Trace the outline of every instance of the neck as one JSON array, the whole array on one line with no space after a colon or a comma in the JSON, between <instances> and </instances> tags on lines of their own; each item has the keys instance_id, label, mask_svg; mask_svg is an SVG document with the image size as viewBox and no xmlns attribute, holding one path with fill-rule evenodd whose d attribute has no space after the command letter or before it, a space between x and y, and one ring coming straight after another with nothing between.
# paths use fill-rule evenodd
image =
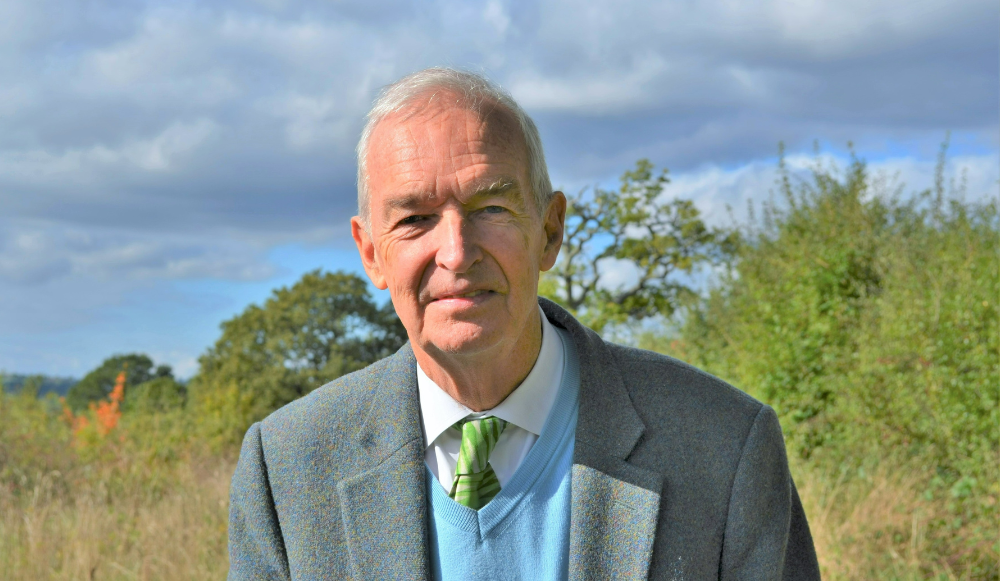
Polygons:
<instances>
[{"instance_id":1,"label":"neck","mask_svg":"<svg viewBox=\"0 0 1000 581\"><path fill-rule=\"evenodd\" d=\"M431 380L458 402L476 412L491 409L500 404L528 376L536 361L541 350L542 330L539 312L536 307L532 312L520 334L514 340L504 341L489 349L470 354L447 353L439 350L426 350L413 345L414 354L420 367Z\"/></svg>"}]
</instances>

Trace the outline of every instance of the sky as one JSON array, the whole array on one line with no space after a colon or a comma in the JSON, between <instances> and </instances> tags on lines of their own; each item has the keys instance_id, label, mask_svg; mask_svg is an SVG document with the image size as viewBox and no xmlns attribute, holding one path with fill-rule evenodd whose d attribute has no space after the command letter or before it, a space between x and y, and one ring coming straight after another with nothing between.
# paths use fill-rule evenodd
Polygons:
<instances>
[{"instance_id":1,"label":"sky","mask_svg":"<svg viewBox=\"0 0 1000 581\"><path fill-rule=\"evenodd\" d=\"M572 193L596 184L611 185L641 157L672 172L668 195L692 198L710 222L728 221L727 204L739 215L748 200L765 200L773 183L779 142L784 142L793 166L808 164L815 142L833 161L845 162L848 141L875 171L885 172L915 190L930 186L939 145L950 134L948 175L967 175L967 198L984 198L1000 195L1000 5L995 0L675 1L592 0L479 1L146 1L6 0L0 4L0 371L80 377L113 353L144 352L185 378L197 372L197 357L219 337L219 323L315 268L363 273L348 227L356 208L354 149L368 108L380 87L429 65L458 67L485 74L509 91L538 123L554 185Z\"/></svg>"}]
</instances>

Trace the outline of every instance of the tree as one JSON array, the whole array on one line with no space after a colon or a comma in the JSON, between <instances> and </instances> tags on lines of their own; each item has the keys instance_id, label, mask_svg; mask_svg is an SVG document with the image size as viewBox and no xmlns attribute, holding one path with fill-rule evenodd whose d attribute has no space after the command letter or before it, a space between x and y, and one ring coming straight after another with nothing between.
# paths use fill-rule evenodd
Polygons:
<instances>
[{"instance_id":1,"label":"tree","mask_svg":"<svg viewBox=\"0 0 1000 581\"><path fill-rule=\"evenodd\" d=\"M381 309L372 300L366 282L356 275L342 272L324 273L317 270L306 274L294 286L278 288L263 306L250 305L240 315L222 323L222 337L199 359L201 372L191 381L191 394L204 421L224 439L239 438L249 425L281 406L344 374L361 368L396 351L406 340L405 331L389 302Z\"/></svg>"},{"instance_id":2,"label":"tree","mask_svg":"<svg viewBox=\"0 0 1000 581\"><path fill-rule=\"evenodd\" d=\"M127 364L126 395L131 387L145 382L155 377L172 377L170 366L162 365L154 369L153 361L146 354L136 353L113 356L103 361L101 365L87 374L82 380L71 387L67 394L66 399L70 407L75 410L85 409L89 403L107 398L114 387L117 376Z\"/></svg>"},{"instance_id":3,"label":"tree","mask_svg":"<svg viewBox=\"0 0 1000 581\"><path fill-rule=\"evenodd\" d=\"M721 260L733 250L735 234L707 227L691 201L680 199L667 200L664 196L664 186L669 183L666 168L657 175L650 161L641 158L633 171L624 172L618 191L593 188L593 195L588 197L585 190L569 201L565 236L560 261L541 279L540 292L570 310L583 322L599 332L610 323L620 323L659 315L669 317L685 299L693 294L690 286L673 275L678 272L691 274L702 264ZM631 282L614 287L607 283L608 267L614 261L631 269L635 276Z\"/></svg>"},{"instance_id":4,"label":"tree","mask_svg":"<svg viewBox=\"0 0 1000 581\"><path fill-rule=\"evenodd\" d=\"M160 376L133 387L129 392L125 401L125 411L131 412L135 411L148 413L155 412L161 412L179 408L184 406L187 394L187 388L170 376Z\"/></svg>"}]
</instances>

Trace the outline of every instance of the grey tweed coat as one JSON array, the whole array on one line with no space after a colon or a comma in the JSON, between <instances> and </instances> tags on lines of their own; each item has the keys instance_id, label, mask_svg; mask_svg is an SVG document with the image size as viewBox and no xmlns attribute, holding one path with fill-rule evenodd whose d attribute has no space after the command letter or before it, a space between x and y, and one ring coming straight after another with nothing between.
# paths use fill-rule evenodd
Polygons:
<instances>
[{"instance_id":1,"label":"grey tweed coat","mask_svg":"<svg viewBox=\"0 0 1000 581\"><path fill-rule=\"evenodd\" d=\"M789 473L781 430L773 410L720 380L672 358L607 343L555 304L540 298L540 305L551 322L569 332L579 355L581 371L580 406L572 472L570 579L819 579L818 565L805 515ZM230 580L425 579L428 574L425 468L414 355L408 344L392 356L335 381L274 412L247 432L231 487L229 538Z\"/></svg>"}]
</instances>

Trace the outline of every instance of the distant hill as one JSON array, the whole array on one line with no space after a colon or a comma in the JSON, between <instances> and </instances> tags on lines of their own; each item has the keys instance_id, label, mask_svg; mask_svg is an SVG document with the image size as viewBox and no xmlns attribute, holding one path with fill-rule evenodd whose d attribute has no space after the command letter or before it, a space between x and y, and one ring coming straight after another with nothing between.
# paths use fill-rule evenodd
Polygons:
<instances>
[{"instance_id":1,"label":"distant hill","mask_svg":"<svg viewBox=\"0 0 1000 581\"><path fill-rule=\"evenodd\" d=\"M41 380L41 385L38 392L39 397L43 396L49 393L54 393L59 396L65 396L69 389L80 380L67 377L56 377L41 375L36 376L28 375L0 373L0 383L3 387L3 391L9 393L15 393L20 392L27 380L32 377L39 377Z\"/></svg>"}]
</instances>

